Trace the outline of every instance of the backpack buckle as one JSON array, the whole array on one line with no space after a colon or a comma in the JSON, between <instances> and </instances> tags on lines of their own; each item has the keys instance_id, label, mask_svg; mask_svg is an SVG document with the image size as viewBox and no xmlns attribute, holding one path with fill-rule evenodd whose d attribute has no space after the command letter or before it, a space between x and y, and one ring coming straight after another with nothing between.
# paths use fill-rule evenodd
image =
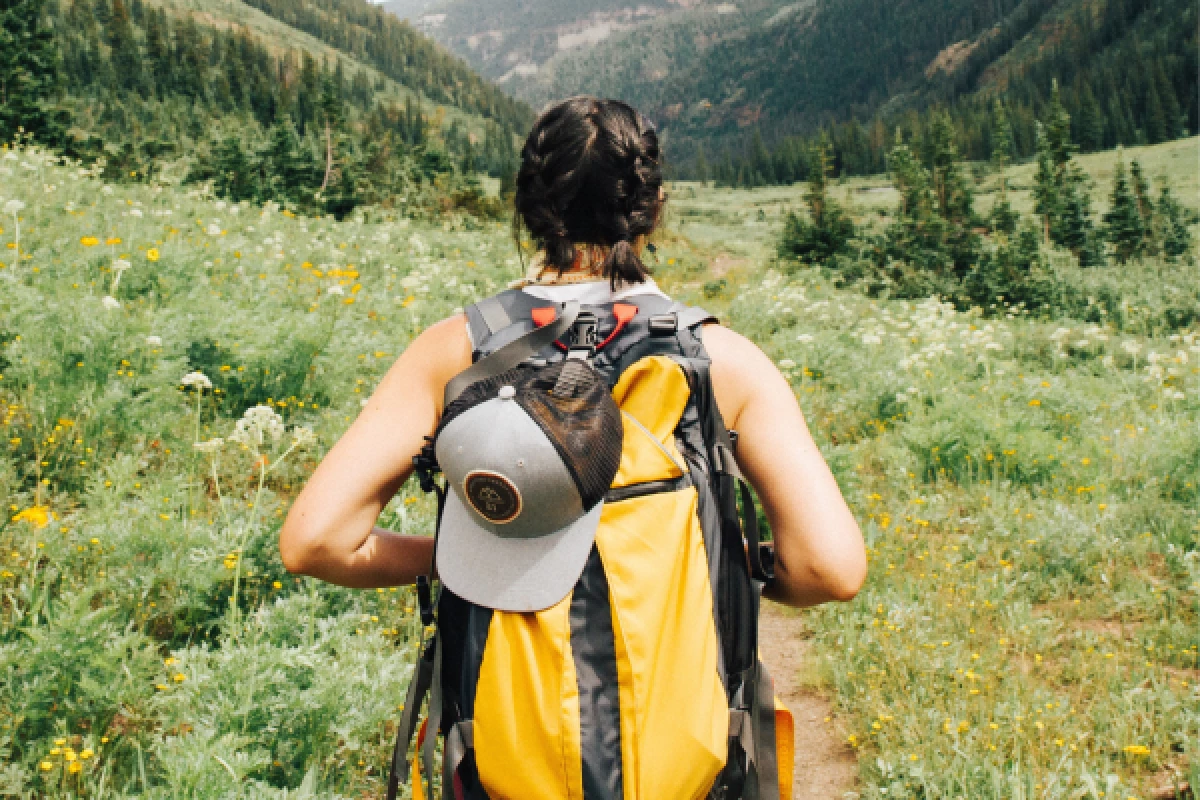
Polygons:
<instances>
[{"instance_id":1,"label":"backpack buckle","mask_svg":"<svg viewBox=\"0 0 1200 800\"><path fill-rule=\"evenodd\" d=\"M571 342L568 352L567 358L573 360L587 360L594 357L598 340L598 318L592 311L580 311L572 327Z\"/></svg>"},{"instance_id":2,"label":"backpack buckle","mask_svg":"<svg viewBox=\"0 0 1200 800\"><path fill-rule=\"evenodd\" d=\"M658 314L650 317L648 321L649 330L652 335L671 335L677 332L678 326L678 322L677 317L673 314Z\"/></svg>"}]
</instances>

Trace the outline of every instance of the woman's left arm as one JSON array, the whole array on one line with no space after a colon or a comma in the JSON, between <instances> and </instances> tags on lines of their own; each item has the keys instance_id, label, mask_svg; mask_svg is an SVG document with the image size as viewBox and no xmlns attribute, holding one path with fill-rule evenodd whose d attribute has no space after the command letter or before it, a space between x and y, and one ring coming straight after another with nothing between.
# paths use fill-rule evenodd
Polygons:
<instances>
[{"instance_id":1,"label":"woman's left arm","mask_svg":"<svg viewBox=\"0 0 1200 800\"><path fill-rule=\"evenodd\" d=\"M387 373L357 419L323 459L292 506L280 534L280 554L287 570L358 589L409 584L430 571L433 552L432 538L398 534L374 526L379 514L412 473L412 460L424 444L424 437L433 433L440 417L443 391L448 380L471 364L471 353L463 315L441 321L418 336Z\"/></svg>"}]
</instances>

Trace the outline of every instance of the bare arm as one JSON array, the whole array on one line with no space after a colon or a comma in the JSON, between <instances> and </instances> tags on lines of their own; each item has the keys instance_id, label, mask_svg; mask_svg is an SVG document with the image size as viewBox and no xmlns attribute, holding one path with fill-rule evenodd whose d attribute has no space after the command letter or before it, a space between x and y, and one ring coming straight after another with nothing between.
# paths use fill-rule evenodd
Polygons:
<instances>
[{"instance_id":1,"label":"bare arm","mask_svg":"<svg viewBox=\"0 0 1200 800\"><path fill-rule=\"evenodd\" d=\"M703 329L704 342L712 358L712 374L717 403L727 424L738 431L737 460L763 505L774 536L776 557L776 582L767 595L787 605L802 606L853 598L864 582L867 569L865 548L861 532L809 431L791 387L766 355L750 341L726 328L710 325Z\"/></svg>"},{"instance_id":2,"label":"bare arm","mask_svg":"<svg viewBox=\"0 0 1200 800\"><path fill-rule=\"evenodd\" d=\"M357 419L323 459L290 510L280 534L280 553L287 570L346 586L364 588L409 584L431 569L433 546L432 538L397 534L374 526L379 514L412 473L412 460L424 443L424 436L432 434L440 417L443 389L450 378L470 365L471 357L464 316L443 321L423 332L393 365Z\"/></svg>"}]
</instances>

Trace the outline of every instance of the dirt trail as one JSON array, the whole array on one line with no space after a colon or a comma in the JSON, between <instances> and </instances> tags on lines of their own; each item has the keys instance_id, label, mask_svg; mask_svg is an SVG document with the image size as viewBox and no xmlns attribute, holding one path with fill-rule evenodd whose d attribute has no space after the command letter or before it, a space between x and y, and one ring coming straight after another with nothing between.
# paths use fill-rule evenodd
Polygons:
<instances>
[{"instance_id":1,"label":"dirt trail","mask_svg":"<svg viewBox=\"0 0 1200 800\"><path fill-rule=\"evenodd\" d=\"M795 771L793 800L842 800L844 793L854 791L857 778L857 764L853 753L841 739L835 725L824 721L832 712L831 701L810 687L802 685L800 674L809 655L810 646L805 634L803 619L799 614L764 600L760 619L760 654L774 681L776 694L793 713L795 724Z\"/></svg>"}]
</instances>

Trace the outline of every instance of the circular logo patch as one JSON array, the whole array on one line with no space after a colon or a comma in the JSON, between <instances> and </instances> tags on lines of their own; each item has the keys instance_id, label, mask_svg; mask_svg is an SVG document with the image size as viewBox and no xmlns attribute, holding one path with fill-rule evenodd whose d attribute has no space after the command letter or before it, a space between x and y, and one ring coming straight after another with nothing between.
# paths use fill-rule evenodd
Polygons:
<instances>
[{"instance_id":1,"label":"circular logo patch","mask_svg":"<svg viewBox=\"0 0 1200 800\"><path fill-rule=\"evenodd\" d=\"M482 516L494 524L504 524L510 522L519 515L522 505L521 494L514 484L506 477L497 473L485 471L475 471L468 474L464 480L464 493L469 503Z\"/></svg>"}]
</instances>

